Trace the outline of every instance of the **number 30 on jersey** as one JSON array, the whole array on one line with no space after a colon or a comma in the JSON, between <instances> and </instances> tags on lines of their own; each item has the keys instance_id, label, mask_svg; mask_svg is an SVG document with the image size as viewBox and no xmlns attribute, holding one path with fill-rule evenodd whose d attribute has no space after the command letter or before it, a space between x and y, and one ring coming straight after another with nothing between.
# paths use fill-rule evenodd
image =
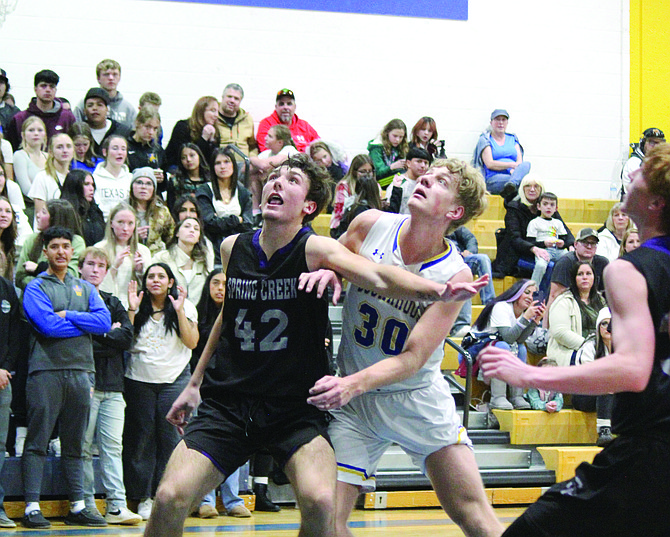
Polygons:
<instances>
[{"instance_id":1,"label":"number 30 on jersey","mask_svg":"<svg viewBox=\"0 0 670 537\"><path fill-rule=\"evenodd\" d=\"M381 329L379 346L383 353L390 356L401 354L410 331L408 325L403 321L393 318L388 318ZM369 348L377 344L378 328L380 317L379 312L367 302L360 303L359 310L361 317L361 325L355 328L354 333L354 338L357 343L365 348Z\"/></svg>"}]
</instances>

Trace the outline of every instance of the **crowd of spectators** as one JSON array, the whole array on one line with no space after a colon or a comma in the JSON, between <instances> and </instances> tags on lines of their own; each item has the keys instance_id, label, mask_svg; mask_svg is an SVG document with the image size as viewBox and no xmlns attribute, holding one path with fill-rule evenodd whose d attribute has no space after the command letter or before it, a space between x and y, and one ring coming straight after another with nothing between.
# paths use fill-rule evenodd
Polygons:
<instances>
[{"instance_id":1,"label":"crowd of spectators","mask_svg":"<svg viewBox=\"0 0 670 537\"><path fill-rule=\"evenodd\" d=\"M23 112L13 102L7 73L0 68L0 125L2 129L0 160L0 329L0 471L4 457L11 404L16 436L14 452L22 456L27 505L24 526L49 527L39 509L40 475L48 449L60 437L71 504L70 522L88 525L133 524L148 516L151 498L171 450L178 441L177 432L162 419L188 378L193 355L211 330L211 308L222 304L225 275L221 276L219 246L225 237L260 226L260 187L268 172L294 154L303 151L330 173L334 195L330 228L333 238L342 235L353 218L369 208L408 214L408 199L434 159L446 156L433 117L421 117L410 131L401 119L391 119L368 144L368 152L348 159L336 144L324 141L309 123L296 115L296 95L285 87L276 94L275 111L255 128L252 116L241 107L245 91L236 83L226 85L221 100L205 95L195 102L190 117L177 122L163 150L159 95L147 91L136 108L118 90L122 66L108 58L96 66L97 83L71 111L68 100L57 97L58 74L45 68L34 76L35 96ZM503 340L525 361L524 340L543 323L550 337L546 355L560 364L566 363L601 326L595 322L605 304L602 294L602 271L608 261L640 243L633 225L616 204L602 230L582 229L575 238L556 210L558 202L530 172L517 136L507 132L509 112L497 108L490 116L490 129L480 136L474 155L491 193L505 198L506 216L495 263L478 251L476 237L462 228L448 238L476 274L534 275L496 299L492 283L481 291L486 314L476 323L480 330L499 331ZM103 518L93 501L91 456L97 436L108 508ZM504 383L495 381L494 408L529 408L519 389L512 390L508 401ZM57 391L58 374L75 370L74 398ZM80 341L78 358L69 364L54 356L72 340ZM471 329L471 305L467 302L454 326L459 336ZM646 130L639 151L665 138L659 129ZM236 516L245 516L232 486L225 508ZM93 404L82 404L82 386L95 374ZM0 527L12 527L3 510L0 483ZM36 345L29 347L15 336L29 332ZM128 509L126 498L139 502L139 516ZM20 316L21 291L29 329ZM123 451L123 442L131 442L134 449ZM264 495L257 504L273 505Z\"/></svg>"}]
</instances>

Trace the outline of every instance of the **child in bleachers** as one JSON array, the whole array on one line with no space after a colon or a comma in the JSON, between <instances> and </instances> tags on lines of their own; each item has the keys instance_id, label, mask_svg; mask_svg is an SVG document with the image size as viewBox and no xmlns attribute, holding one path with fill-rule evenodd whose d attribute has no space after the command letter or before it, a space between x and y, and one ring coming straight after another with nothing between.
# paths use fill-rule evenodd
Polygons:
<instances>
[{"instance_id":1,"label":"child in bleachers","mask_svg":"<svg viewBox=\"0 0 670 537\"><path fill-rule=\"evenodd\" d=\"M384 189L392 182L392 178L397 172L405 169L405 156L408 151L407 128L404 122L399 119L393 119L385 125L379 137L369 142L368 147L369 154L373 162L379 184Z\"/></svg>"},{"instance_id":2,"label":"child in bleachers","mask_svg":"<svg viewBox=\"0 0 670 537\"><path fill-rule=\"evenodd\" d=\"M527 229L527 240L535 242L535 246L544 250L550 255L548 260L539 255L535 255L535 265L531 279L537 283L543 291L545 287L542 283L550 261L555 261L565 254L570 244L567 243L569 235L566 227L560 219L554 217L558 203L556 195L550 192L543 192L538 199L537 204L540 215L529 222Z\"/></svg>"},{"instance_id":3,"label":"child in bleachers","mask_svg":"<svg viewBox=\"0 0 670 537\"><path fill-rule=\"evenodd\" d=\"M525 396L530 404L532 410L543 410L549 413L555 413L560 411L563 407L563 395L559 392L550 391L534 388L529 388ZM545 357L538 362L537 367L555 367L559 364L553 359Z\"/></svg>"}]
</instances>

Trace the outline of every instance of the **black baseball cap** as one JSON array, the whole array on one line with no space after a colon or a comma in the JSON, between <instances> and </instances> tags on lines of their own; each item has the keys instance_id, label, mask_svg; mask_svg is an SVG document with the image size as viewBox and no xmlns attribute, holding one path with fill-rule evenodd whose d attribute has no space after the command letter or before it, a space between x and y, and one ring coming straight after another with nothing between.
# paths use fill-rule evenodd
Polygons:
<instances>
[{"instance_id":1,"label":"black baseball cap","mask_svg":"<svg viewBox=\"0 0 670 537\"><path fill-rule=\"evenodd\" d=\"M84 102L91 98L98 98L104 101L107 106L109 105L110 101L110 97L108 92L103 88L97 87L89 89L85 97Z\"/></svg>"}]
</instances>

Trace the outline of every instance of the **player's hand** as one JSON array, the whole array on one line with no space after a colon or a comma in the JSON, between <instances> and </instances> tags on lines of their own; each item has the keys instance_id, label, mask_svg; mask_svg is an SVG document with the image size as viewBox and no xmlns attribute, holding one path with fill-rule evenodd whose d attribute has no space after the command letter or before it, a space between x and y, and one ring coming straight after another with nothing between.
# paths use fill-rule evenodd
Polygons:
<instances>
[{"instance_id":1,"label":"player's hand","mask_svg":"<svg viewBox=\"0 0 670 537\"><path fill-rule=\"evenodd\" d=\"M489 283L489 275L485 275L472 282L461 282L455 283L447 282L445 290L441 296L441 301L451 302L464 301L470 299L478 293L483 288Z\"/></svg>"},{"instance_id":2,"label":"player's hand","mask_svg":"<svg viewBox=\"0 0 670 537\"><path fill-rule=\"evenodd\" d=\"M492 378L502 380L511 385L521 387L531 387L532 383L528 379L534 368L522 362L519 358L509 351L492 345L487 345L478 355L479 364L484 376L484 380L488 382Z\"/></svg>"},{"instance_id":3,"label":"player's hand","mask_svg":"<svg viewBox=\"0 0 670 537\"><path fill-rule=\"evenodd\" d=\"M55 314L62 318L65 318L66 316L66 311L64 310L59 311L55 312Z\"/></svg>"},{"instance_id":4,"label":"player's hand","mask_svg":"<svg viewBox=\"0 0 670 537\"><path fill-rule=\"evenodd\" d=\"M184 428L187 424L189 419L194 411L200 403L200 395L199 388L189 383L172 405L170 410L166 416L167 421L174 425L178 430L181 436L184 432Z\"/></svg>"},{"instance_id":5,"label":"player's hand","mask_svg":"<svg viewBox=\"0 0 670 537\"><path fill-rule=\"evenodd\" d=\"M557 412L557 402L555 401L551 401L547 403L546 402L545 408L548 413L553 413Z\"/></svg>"},{"instance_id":6,"label":"player's hand","mask_svg":"<svg viewBox=\"0 0 670 537\"><path fill-rule=\"evenodd\" d=\"M338 274L329 269L322 269L308 273L300 273L299 280L298 289L303 290L307 293L311 292L315 285L317 285L317 297L321 298L327 287L331 288L333 292L332 303L337 305L342 289L342 281Z\"/></svg>"},{"instance_id":7,"label":"player's hand","mask_svg":"<svg viewBox=\"0 0 670 537\"><path fill-rule=\"evenodd\" d=\"M337 409L345 405L357 394L353 391L349 380L345 377L324 376L316 382L309 392L311 396L307 399L307 403L316 406L319 410L326 411Z\"/></svg>"}]
</instances>

